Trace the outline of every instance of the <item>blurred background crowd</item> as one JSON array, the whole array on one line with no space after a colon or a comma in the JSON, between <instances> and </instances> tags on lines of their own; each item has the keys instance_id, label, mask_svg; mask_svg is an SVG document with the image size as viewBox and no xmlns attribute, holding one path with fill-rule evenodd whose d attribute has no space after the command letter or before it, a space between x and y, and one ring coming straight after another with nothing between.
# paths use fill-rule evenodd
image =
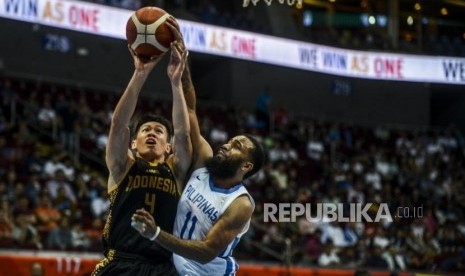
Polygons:
<instances>
[{"instance_id":1,"label":"blurred background crowd","mask_svg":"<svg viewBox=\"0 0 465 276\"><path fill-rule=\"evenodd\" d=\"M279 262L289 257L294 264L328 266L380 268L394 270L449 271L464 271L465 204L464 139L460 131L452 125L444 129L401 129L382 126L370 128L346 123L323 122L309 118L295 118L283 107L275 107L266 89L258 95L256 110L246 110L238 106L198 106L202 134L216 147L237 133L248 132L260 139L267 150L268 160L263 170L245 184L257 202L253 225L236 250L235 255L246 260ZM97 91L75 90L69 87L46 83L40 83L17 79L2 79L0 94L1 107L0 126L0 247L6 248L57 250L102 251L101 233L108 211L109 201L106 191L107 171L103 163L109 125L116 96ZM335 223L325 219L307 219L304 215L292 223L264 222L263 203L329 203L349 207L351 203L373 203L368 213L376 213L381 203L387 203L394 221ZM170 117L171 103L145 99L138 104L140 112L153 112ZM410 208L410 215L398 212L399 207ZM342 210L348 217L349 208Z\"/></svg>"}]
</instances>

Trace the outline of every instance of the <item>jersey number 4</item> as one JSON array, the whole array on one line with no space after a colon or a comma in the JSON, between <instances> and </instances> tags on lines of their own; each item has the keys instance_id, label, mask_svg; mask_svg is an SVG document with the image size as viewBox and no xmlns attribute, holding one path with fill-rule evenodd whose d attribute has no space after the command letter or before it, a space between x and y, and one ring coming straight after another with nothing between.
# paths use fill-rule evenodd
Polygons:
<instances>
[{"instance_id":1,"label":"jersey number 4","mask_svg":"<svg viewBox=\"0 0 465 276\"><path fill-rule=\"evenodd\" d=\"M191 211L186 214L186 218L185 221L181 230L180 237L182 239L191 239L197 222L197 217L192 215ZM189 222L191 222L187 237L184 237L184 233L185 233L188 226Z\"/></svg>"},{"instance_id":2,"label":"jersey number 4","mask_svg":"<svg viewBox=\"0 0 465 276\"><path fill-rule=\"evenodd\" d=\"M155 213L155 202L156 194L154 193L146 193L145 196L145 204L149 206L150 208L150 212L153 216Z\"/></svg>"}]
</instances>

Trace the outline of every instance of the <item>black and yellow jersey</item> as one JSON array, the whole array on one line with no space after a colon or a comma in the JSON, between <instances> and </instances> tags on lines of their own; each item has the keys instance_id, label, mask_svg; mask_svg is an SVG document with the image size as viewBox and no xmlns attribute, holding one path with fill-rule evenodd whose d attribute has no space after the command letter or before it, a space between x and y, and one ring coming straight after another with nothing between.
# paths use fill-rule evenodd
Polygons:
<instances>
[{"instance_id":1,"label":"black and yellow jersey","mask_svg":"<svg viewBox=\"0 0 465 276\"><path fill-rule=\"evenodd\" d=\"M164 262L169 261L171 257L171 253L158 245L157 243L143 237L131 226L131 217L137 209L143 208L152 214L158 226L168 233L172 233L177 206L180 196L172 169L167 163L150 163L139 157L136 157L123 179L114 190L110 192L110 212L105 225L103 236L106 247L114 250L141 256L154 262Z\"/></svg>"}]
</instances>

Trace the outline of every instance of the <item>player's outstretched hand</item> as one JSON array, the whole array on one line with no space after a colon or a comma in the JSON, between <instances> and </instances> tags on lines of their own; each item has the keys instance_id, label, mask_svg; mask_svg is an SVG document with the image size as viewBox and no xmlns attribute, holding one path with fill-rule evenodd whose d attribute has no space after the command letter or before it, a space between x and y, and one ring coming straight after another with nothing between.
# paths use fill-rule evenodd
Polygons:
<instances>
[{"instance_id":1,"label":"player's outstretched hand","mask_svg":"<svg viewBox=\"0 0 465 276\"><path fill-rule=\"evenodd\" d=\"M132 221L131 225L144 237L149 239L154 236L157 226L155 221L153 217L150 213L143 209L138 209L133 215L131 219Z\"/></svg>"},{"instance_id":2,"label":"player's outstretched hand","mask_svg":"<svg viewBox=\"0 0 465 276\"><path fill-rule=\"evenodd\" d=\"M177 22L174 17L170 16L165 22L165 23L171 31L174 37L177 44L176 46L181 53L185 51L187 49L186 48L182 34L180 31L179 26Z\"/></svg>"},{"instance_id":3,"label":"player's outstretched hand","mask_svg":"<svg viewBox=\"0 0 465 276\"><path fill-rule=\"evenodd\" d=\"M128 44L128 48L130 52L132 57L133 57L135 69L138 71L145 71L150 72L155 66L157 64L161 61L166 52L156 57L149 59L143 59L137 56L137 55L133 49Z\"/></svg>"},{"instance_id":4,"label":"player's outstretched hand","mask_svg":"<svg viewBox=\"0 0 465 276\"><path fill-rule=\"evenodd\" d=\"M177 40L171 43L171 56L167 71L168 75L172 82L176 83L180 83L182 74L185 66L188 54L188 51L184 49L184 51L180 51Z\"/></svg>"}]
</instances>

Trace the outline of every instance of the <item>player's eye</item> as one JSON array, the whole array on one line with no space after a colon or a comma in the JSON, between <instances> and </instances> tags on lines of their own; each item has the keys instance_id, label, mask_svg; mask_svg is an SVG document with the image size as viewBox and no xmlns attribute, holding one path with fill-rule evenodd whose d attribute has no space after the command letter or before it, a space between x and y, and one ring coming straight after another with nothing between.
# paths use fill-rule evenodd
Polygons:
<instances>
[{"instance_id":1,"label":"player's eye","mask_svg":"<svg viewBox=\"0 0 465 276\"><path fill-rule=\"evenodd\" d=\"M242 149L242 145L241 142L240 144L237 140L233 142L233 146L238 149L241 150Z\"/></svg>"}]
</instances>

